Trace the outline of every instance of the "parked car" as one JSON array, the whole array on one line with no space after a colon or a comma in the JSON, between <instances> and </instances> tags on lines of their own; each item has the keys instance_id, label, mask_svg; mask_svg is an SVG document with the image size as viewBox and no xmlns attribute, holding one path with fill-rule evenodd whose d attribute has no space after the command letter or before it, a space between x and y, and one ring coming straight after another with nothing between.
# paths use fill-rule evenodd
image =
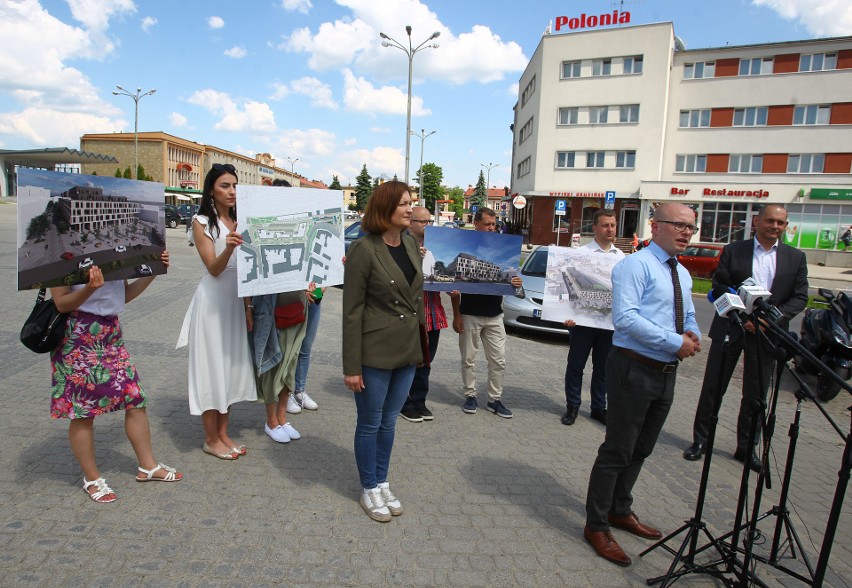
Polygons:
<instances>
[{"instance_id":1,"label":"parked car","mask_svg":"<svg viewBox=\"0 0 852 588\"><path fill-rule=\"evenodd\" d=\"M359 238L365 234L361 230L361 222L360 220L347 227L344 231L344 241L345 251L347 251L351 243L355 240Z\"/></svg>"},{"instance_id":2,"label":"parked car","mask_svg":"<svg viewBox=\"0 0 852 588\"><path fill-rule=\"evenodd\" d=\"M78 269L85 269L90 267L94 264L92 258L88 257L78 263Z\"/></svg>"},{"instance_id":3,"label":"parked car","mask_svg":"<svg viewBox=\"0 0 852 588\"><path fill-rule=\"evenodd\" d=\"M345 211L344 212L344 218L347 219L358 219L361 217L360 216L357 211L347 210Z\"/></svg>"},{"instance_id":4,"label":"parked car","mask_svg":"<svg viewBox=\"0 0 852 588\"><path fill-rule=\"evenodd\" d=\"M164 207L165 215L165 224L170 228L176 228L178 225L183 223L183 217L180 212L178 207L167 203Z\"/></svg>"},{"instance_id":5,"label":"parked car","mask_svg":"<svg viewBox=\"0 0 852 588\"><path fill-rule=\"evenodd\" d=\"M143 277L146 276L151 276L153 273L151 267L145 264L141 264L135 268L136 274Z\"/></svg>"},{"instance_id":6,"label":"parked car","mask_svg":"<svg viewBox=\"0 0 852 588\"><path fill-rule=\"evenodd\" d=\"M200 205L194 204L189 204L185 203L178 206L177 208L182 218L182 223L189 225L193 215L197 214Z\"/></svg>"},{"instance_id":7,"label":"parked car","mask_svg":"<svg viewBox=\"0 0 852 588\"><path fill-rule=\"evenodd\" d=\"M127 251L127 247L125 246L119 246L115 247L115 252L119 253L123 253Z\"/></svg>"},{"instance_id":8,"label":"parked car","mask_svg":"<svg viewBox=\"0 0 852 588\"><path fill-rule=\"evenodd\" d=\"M562 323L554 321L546 321L541 318L543 290L544 292L548 248L545 246L534 249L521 266L520 274L525 292L525 297L521 298L511 295L504 296L503 307L503 321L506 326L516 328L561 335L569 335L569 330Z\"/></svg>"},{"instance_id":9,"label":"parked car","mask_svg":"<svg viewBox=\"0 0 852 588\"><path fill-rule=\"evenodd\" d=\"M695 243L688 246L683 253L677 256L680 263L689 271L692 276L697 277L711 279L719 263L721 252L725 245L719 244Z\"/></svg>"},{"instance_id":10,"label":"parked car","mask_svg":"<svg viewBox=\"0 0 852 588\"><path fill-rule=\"evenodd\" d=\"M64 260L71 260L74 256L74 254L70 252L65 252L59 257Z\"/></svg>"}]
</instances>

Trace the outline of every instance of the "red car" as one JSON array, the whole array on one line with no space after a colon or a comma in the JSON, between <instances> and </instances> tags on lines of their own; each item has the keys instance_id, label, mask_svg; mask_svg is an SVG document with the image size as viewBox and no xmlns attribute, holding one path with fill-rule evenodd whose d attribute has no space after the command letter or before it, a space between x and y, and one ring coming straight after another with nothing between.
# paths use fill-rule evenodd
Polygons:
<instances>
[{"instance_id":1,"label":"red car","mask_svg":"<svg viewBox=\"0 0 852 588\"><path fill-rule=\"evenodd\" d=\"M74 254L70 252L64 252L60 257L64 260L71 260L74 256Z\"/></svg>"},{"instance_id":2,"label":"red car","mask_svg":"<svg viewBox=\"0 0 852 588\"><path fill-rule=\"evenodd\" d=\"M690 245L684 250L683 254L677 256L680 263L689 270L690 274L695 277L706 278L711 278L718 265L724 244L714 244L696 243Z\"/></svg>"}]
</instances>

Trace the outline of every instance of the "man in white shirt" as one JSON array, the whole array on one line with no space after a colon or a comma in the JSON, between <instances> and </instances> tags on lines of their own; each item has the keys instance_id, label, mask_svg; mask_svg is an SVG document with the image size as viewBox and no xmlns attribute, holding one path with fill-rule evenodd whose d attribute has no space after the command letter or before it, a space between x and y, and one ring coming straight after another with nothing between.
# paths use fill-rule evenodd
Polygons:
<instances>
[{"instance_id":1,"label":"man in white shirt","mask_svg":"<svg viewBox=\"0 0 852 588\"><path fill-rule=\"evenodd\" d=\"M592 353L593 371L591 386L591 418L605 425L607 409L605 364L612 345L613 330L581 326L569 319L565 321L565 325L571 327L570 344L565 375L566 413L560 418L563 425L574 425L581 402L581 392L583 372L590 353ZM600 209L593 215L593 229L594 239L582 247L591 251L593 255L609 255L619 260L624 258L624 253L614 245L617 224L614 211L607 209Z\"/></svg>"}]
</instances>

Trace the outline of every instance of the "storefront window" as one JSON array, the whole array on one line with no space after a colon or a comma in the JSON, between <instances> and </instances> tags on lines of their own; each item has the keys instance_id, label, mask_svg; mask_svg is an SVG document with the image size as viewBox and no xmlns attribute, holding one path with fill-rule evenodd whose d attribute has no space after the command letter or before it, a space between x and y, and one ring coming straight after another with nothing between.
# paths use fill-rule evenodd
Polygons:
<instances>
[{"instance_id":1,"label":"storefront window","mask_svg":"<svg viewBox=\"0 0 852 588\"><path fill-rule=\"evenodd\" d=\"M741 240L747 237L747 222L749 205L744 203L704 203L700 219L700 239L705 242L722 243L729 243L733 241Z\"/></svg>"},{"instance_id":2,"label":"storefront window","mask_svg":"<svg viewBox=\"0 0 852 588\"><path fill-rule=\"evenodd\" d=\"M599 210L599 206L591 207L593 206L585 206L583 209L580 231L580 235L593 235L593 215Z\"/></svg>"},{"instance_id":3,"label":"storefront window","mask_svg":"<svg viewBox=\"0 0 852 588\"><path fill-rule=\"evenodd\" d=\"M553 221L552 230L554 233L558 231L564 234L571 232L571 215L570 217L571 210L569 205L565 216L561 216L553 215Z\"/></svg>"}]
</instances>

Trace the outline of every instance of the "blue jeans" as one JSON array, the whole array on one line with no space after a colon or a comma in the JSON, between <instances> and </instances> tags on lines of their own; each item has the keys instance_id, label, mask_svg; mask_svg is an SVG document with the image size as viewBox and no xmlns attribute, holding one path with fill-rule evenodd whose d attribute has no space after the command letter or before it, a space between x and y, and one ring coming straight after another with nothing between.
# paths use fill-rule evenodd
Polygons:
<instances>
[{"instance_id":1,"label":"blue jeans","mask_svg":"<svg viewBox=\"0 0 852 588\"><path fill-rule=\"evenodd\" d=\"M294 392L304 392L310 363L311 351L317 332L321 314L321 304L313 303L308 305L306 332L300 349L295 378L295 383Z\"/></svg>"},{"instance_id":2,"label":"blue jeans","mask_svg":"<svg viewBox=\"0 0 852 588\"><path fill-rule=\"evenodd\" d=\"M361 366L365 389L354 394L357 411L357 420L354 439L354 453L361 484L364 489L371 489L386 481L394 438L397 417L406 398L414 376L415 364L394 369L383 369Z\"/></svg>"}]
</instances>

